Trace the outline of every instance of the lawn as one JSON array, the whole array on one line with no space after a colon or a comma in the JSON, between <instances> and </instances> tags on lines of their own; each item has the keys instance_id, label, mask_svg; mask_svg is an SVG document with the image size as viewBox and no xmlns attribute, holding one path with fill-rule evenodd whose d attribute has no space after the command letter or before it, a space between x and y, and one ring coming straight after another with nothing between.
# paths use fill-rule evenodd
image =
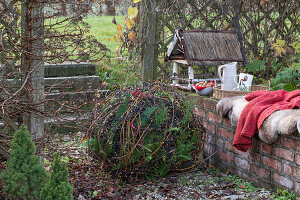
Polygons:
<instances>
[{"instance_id":1,"label":"lawn","mask_svg":"<svg viewBox=\"0 0 300 200\"><path fill-rule=\"evenodd\" d=\"M117 34L117 25L112 23L113 16L90 16L84 20L91 26L90 30L90 34L96 37L97 40L103 44L109 49L110 49L113 54L116 50L116 48L118 44L113 40L113 36ZM115 16L116 20L116 22L120 24L121 26L124 25L124 17L126 16Z\"/></svg>"}]
</instances>

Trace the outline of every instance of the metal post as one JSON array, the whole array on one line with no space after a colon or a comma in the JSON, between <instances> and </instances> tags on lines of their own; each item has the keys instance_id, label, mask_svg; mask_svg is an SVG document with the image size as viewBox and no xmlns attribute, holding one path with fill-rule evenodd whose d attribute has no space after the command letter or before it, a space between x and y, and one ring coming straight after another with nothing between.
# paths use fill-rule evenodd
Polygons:
<instances>
[{"instance_id":1,"label":"metal post","mask_svg":"<svg viewBox=\"0 0 300 200\"><path fill-rule=\"evenodd\" d=\"M194 73L193 66L189 65L188 66L188 70L189 82L188 87L190 90L192 86L192 82L194 78Z\"/></svg>"},{"instance_id":2,"label":"metal post","mask_svg":"<svg viewBox=\"0 0 300 200\"><path fill-rule=\"evenodd\" d=\"M174 86L179 85L178 75L179 71L179 64L175 62L173 64L173 74L172 75L173 81L172 82Z\"/></svg>"}]
</instances>

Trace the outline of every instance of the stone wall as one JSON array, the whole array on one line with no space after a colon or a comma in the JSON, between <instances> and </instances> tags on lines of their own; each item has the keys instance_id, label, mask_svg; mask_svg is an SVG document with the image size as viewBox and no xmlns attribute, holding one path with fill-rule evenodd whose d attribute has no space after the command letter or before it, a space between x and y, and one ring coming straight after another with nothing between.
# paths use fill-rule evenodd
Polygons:
<instances>
[{"instance_id":1,"label":"stone wall","mask_svg":"<svg viewBox=\"0 0 300 200\"><path fill-rule=\"evenodd\" d=\"M211 156L208 161L218 168L222 168L230 173L235 174L254 183L254 185L260 186L269 189L276 189L277 187L286 188L295 192L299 198L300 196L300 137L296 133L292 136L280 136L276 142L271 145L261 142L258 138L258 136L253 139L253 147L247 152L243 152L239 151L232 146L234 136L236 127L233 127L228 119L222 118L216 111L217 100L210 98L204 98L194 94L188 96L189 100L194 101L193 111L200 119L207 133L207 143L205 147L205 152L207 156Z\"/></svg>"}]
</instances>

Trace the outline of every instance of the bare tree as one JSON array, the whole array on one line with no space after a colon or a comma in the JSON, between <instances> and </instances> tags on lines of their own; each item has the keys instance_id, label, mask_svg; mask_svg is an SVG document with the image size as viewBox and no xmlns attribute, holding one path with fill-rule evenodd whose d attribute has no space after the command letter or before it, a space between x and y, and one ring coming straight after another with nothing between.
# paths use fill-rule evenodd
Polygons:
<instances>
[{"instance_id":1,"label":"bare tree","mask_svg":"<svg viewBox=\"0 0 300 200\"><path fill-rule=\"evenodd\" d=\"M44 96L44 63L60 63L68 61L74 61L79 62L83 59L88 60L96 59L100 60L105 54L105 46L100 43L92 36L86 36L89 29L88 24L84 22L83 17L89 11L85 2L75 0L65 1L66 9L70 9L75 5L78 9L67 17L59 18L62 14L58 4L62 1L50 0L24 0L20 1L10 0L0 0L0 110L0 122L4 124L0 130L0 154L7 154L7 146L6 142L9 137L9 132L17 129L23 122L27 125L31 133L37 138L42 137L44 128L44 117L48 114L44 110L45 99Z\"/></svg>"}]
</instances>

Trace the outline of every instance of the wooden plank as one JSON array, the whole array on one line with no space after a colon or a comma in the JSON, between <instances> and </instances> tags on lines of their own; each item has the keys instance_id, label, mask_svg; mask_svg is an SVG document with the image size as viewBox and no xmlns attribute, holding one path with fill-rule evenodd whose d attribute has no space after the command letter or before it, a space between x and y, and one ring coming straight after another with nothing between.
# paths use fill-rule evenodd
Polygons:
<instances>
[{"instance_id":1,"label":"wooden plank","mask_svg":"<svg viewBox=\"0 0 300 200\"><path fill-rule=\"evenodd\" d=\"M24 113L24 121L30 133L32 134L33 138L39 138L43 137L44 133L44 118L41 113L44 111L44 66L42 56L43 58L44 52L42 48L41 49L41 44L43 44L44 34L44 10L43 3L39 3L34 0L27 0L22 3L22 16L23 14L22 23L22 36L27 39L31 41L31 43L26 43L24 52L22 58L23 73L29 76L29 80L27 84L28 89L25 98L25 102L32 105L34 110L30 113ZM24 16L23 11L27 11L25 13L30 13L30 15L26 15Z\"/></svg>"},{"instance_id":2,"label":"wooden plank","mask_svg":"<svg viewBox=\"0 0 300 200\"><path fill-rule=\"evenodd\" d=\"M187 60L172 60L172 62L175 62L181 64L188 64Z\"/></svg>"},{"instance_id":3,"label":"wooden plank","mask_svg":"<svg viewBox=\"0 0 300 200\"><path fill-rule=\"evenodd\" d=\"M150 0L145 0L143 11L145 16L144 17L144 23L148 24L144 28L144 37L142 57L142 64L141 77L143 81L152 81L156 79L156 75L157 67L156 69L157 56L155 56L155 51L157 51L157 45L155 44L156 40L156 14L154 6L154 2Z\"/></svg>"},{"instance_id":4,"label":"wooden plank","mask_svg":"<svg viewBox=\"0 0 300 200\"><path fill-rule=\"evenodd\" d=\"M239 19L237 8L237 4L236 0L233 0L234 15L233 20L233 24L235 29L237 33L238 38L240 45L240 49L243 59L244 63L246 64L247 62L245 54L243 40L243 36L241 30Z\"/></svg>"}]
</instances>

